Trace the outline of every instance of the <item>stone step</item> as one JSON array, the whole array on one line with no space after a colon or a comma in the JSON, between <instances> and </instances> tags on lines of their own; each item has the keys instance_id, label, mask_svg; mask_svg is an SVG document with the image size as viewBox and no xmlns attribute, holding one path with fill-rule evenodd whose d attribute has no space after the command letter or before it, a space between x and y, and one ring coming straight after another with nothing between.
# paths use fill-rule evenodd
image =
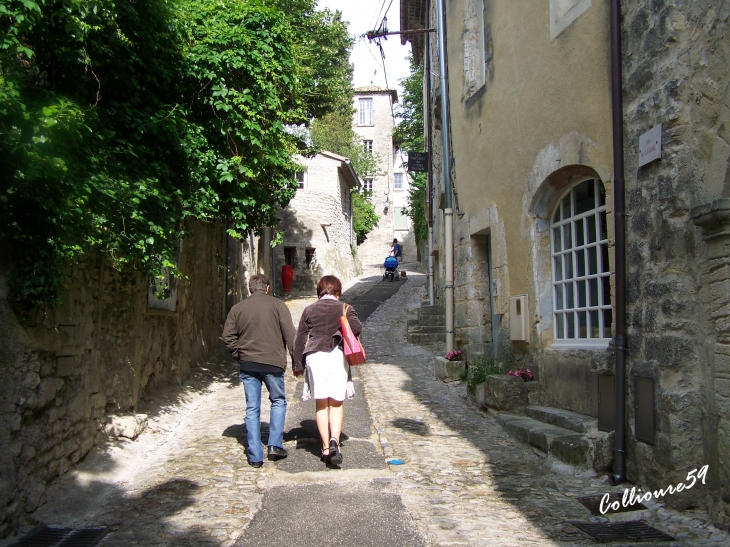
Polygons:
<instances>
[{"instance_id":1,"label":"stone step","mask_svg":"<svg viewBox=\"0 0 730 547\"><path fill-rule=\"evenodd\" d=\"M411 334L436 334L445 333L445 326L416 326L414 327L408 327L408 332Z\"/></svg>"},{"instance_id":2,"label":"stone step","mask_svg":"<svg viewBox=\"0 0 730 547\"><path fill-rule=\"evenodd\" d=\"M610 469L613 455L613 432L609 433L604 432L580 433L540 421L526 416L506 413L496 413L496 420L513 436L532 445L563 462L576 466L586 468L591 468L598 472Z\"/></svg>"},{"instance_id":3,"label":"stone step","mask_svg":"<svg viewBox=\"0 0 730 547\"><path fill-rule=\"evenodd\" d=\"M445 316L445 307L436 305L432 306L422 306L416 310L418 311L419 319L428 316Z\"/></svg>"},{"instance_id":4,"label":"stone step","mask_svg":"<svg viewBox=\"0 0 730 547\"><path fill-rule=\"evenodd\" d=\"M549 407L531 406L526 408L526 416L542 422L579 433L598 433L598 419L590 416L583 415L573 412Z\"/></svg>"},{"instance_id":5,"label":"stone step","mask_svg":"<svg viewBox=\"0 0 730 547\"><path fill-rule=\"evenodd\" d=\"M408 338L411 343L417 345L424 345L445 344L446 340L446 333L445 332L441 333L437 333L423 334L418 333L408 334Z\"/></svg>"},{"instance_id":6,"label":"stone step","mask_svg":"<svg viewBox=\"0 0 730 547\"><path fill-rule=\"evenodd\" d=\"M445 315L425 315L423 316L419 316L418 321L420 325L425 326L441 326L445 328L446 320Z\"/></svg>"}]
</instances>

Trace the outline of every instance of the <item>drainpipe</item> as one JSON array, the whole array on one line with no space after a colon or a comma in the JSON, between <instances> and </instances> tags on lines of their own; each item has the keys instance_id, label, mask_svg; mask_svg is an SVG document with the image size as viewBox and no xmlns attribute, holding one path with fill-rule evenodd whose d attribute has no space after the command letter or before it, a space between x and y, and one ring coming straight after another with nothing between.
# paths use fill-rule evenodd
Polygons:
<instances>
[{"instance_id":1,"label":"drainpipe","mask_svg":"<svg viewBox=\"0 0 730 547\"><path fill-rule=\"evenodd\" d=\"M454 351L454 316L453 231L453 215L451 195L451 158L449 138L449 115L448 92L446 74L445 11L444 0L437 0L437 19L440 81L441 100L443 157L442 166L445 197L444 222L445 288L446 334L446 346L447 352Z\"/></svg>"},{"instance_id":2,"label":"drainpipe","mask_svg":"<svg viewBox=\"0 0 730 547\"><path fill-rule=\"evenodd\" d=\"M616 422L613 485L626 481L625 465L626 449L625 413L626 403L626 355L627 345L626 322L625 201L624 197L623 128L622 74L621 57L621 23L620 0L611 0L610 9L612 98L612 118L614 173L615 260L616 336L615 342L616 406L617 411Z\"/></svg>"},{"instance_id":3,"label":"drainpipe","mask_svg":"<svg viewBox=\"0 0 730 547\"><path fill-rule=\"evenodd\" d=\"M426 97L427 105L425 112L427 129L426 142L426 150L428 154L427 181L427 200L428 206L427 210L428 220L428 240L427 244L428 254L428 285L429 303L432 307L435 303L434 296L434 270L433 247L433 189L432 166L432 126L430 102L431 100L431 71L430 40L430 33L425 33L425 43L426 47L425 54ZM428 21L430 13L430 0L426 0L426 16Z\"/></svg>"}]
</instances>

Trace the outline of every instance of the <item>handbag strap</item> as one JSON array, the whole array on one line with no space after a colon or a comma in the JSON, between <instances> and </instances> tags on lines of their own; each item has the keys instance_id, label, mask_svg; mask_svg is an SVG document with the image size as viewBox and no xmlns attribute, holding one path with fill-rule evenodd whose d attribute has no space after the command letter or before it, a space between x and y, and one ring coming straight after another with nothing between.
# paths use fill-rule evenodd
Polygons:
<instances>
[{"instance_id":1,"label":"handbag strap","mask_svg":"<svg viewBox=\"0 0 730 547\"><path fill-rule=\"evenodd\" d=\"M343 303L343 307L342 316L345 317L346 317L347 313L347 308L351 307L348 304L344 303Z\"/></svg>"}]
</instances>

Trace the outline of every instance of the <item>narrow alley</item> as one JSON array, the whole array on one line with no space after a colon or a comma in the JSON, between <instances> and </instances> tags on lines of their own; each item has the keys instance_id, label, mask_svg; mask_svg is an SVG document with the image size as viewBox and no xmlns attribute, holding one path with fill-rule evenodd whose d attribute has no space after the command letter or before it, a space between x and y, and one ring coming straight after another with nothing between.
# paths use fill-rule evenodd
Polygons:
<instances>
[{"instance_id":1,"label":"narrow alley","mask_svg":"<svg viewBox=\"0 0 730 547\"><path fill-rule=\"evenodd\" d=\"M346 402L343 450L345 458L341 469L320 463L313 404L300 402L301 382L287 375L288 411L284 442L290 457L257 470L247 465L245 454L244 398L233 362L224 354L209 362L183 389L169 390L165 396L145 398L149 426L136 441L113 441L97 449L49 490L47 503L30 516L25 532L34 524L66 528L106 528L103 546L248 546L270 544L287 545L374 546L592 545L596 543L570 522L606 522L609 518L592 516L577 497L624 491L624 487L611 487L603 477L560 466L535 449L507 435L490 414L471 403L461 382L444 383L434 377L431 351L405 342L405 324L424 297L424 275L410 271L406 283L379 283L380 277L370 272L342 297L357 305L358 297L382 305L367 318L363 338L369 360L355 374L356 398ZM728 545L728 536L714 529L702 513L675 511L649 501L644 511L611 515L611 520L641 520L677 539L656 544L681 546ZM288 300L295 322L311 298ZM268 421L268 404L263 405L262 423ZM364 292L373 287L392 295ZM0 546L11 545L17 538L6 538Z\"/></svg>"}]
</instances>

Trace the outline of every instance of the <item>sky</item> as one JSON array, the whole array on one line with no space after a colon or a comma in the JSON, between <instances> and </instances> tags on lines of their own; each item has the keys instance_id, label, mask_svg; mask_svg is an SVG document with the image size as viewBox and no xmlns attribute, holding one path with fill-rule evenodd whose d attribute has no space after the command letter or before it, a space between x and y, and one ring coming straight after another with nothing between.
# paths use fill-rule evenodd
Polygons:
<instances>
[{"instance_id":1,"label":"sky","mask_svg":"<svg viewBox=\"0 0 730 547\"><path fill-rule=\"evenodd\" d=\"M384 67L379 49L375 42L370 43L366 37L362 38L360 36L379 27L383 17L387 12L387 26L389 31L397 31L400 27L400 0L318 0L319 9L341 10L343 20L349 21L348 32L356 37L350 60L354 67L353 83L355 87L374 85L386 88L386 77L388 87L398 89L399 99L401 94L399 80L407 76L410 71L409 64L406 58L410 52L410 42L402 46L398 35L388 36L387 40L381 39L385 58Z\"/></svg>"}]
</instances>

